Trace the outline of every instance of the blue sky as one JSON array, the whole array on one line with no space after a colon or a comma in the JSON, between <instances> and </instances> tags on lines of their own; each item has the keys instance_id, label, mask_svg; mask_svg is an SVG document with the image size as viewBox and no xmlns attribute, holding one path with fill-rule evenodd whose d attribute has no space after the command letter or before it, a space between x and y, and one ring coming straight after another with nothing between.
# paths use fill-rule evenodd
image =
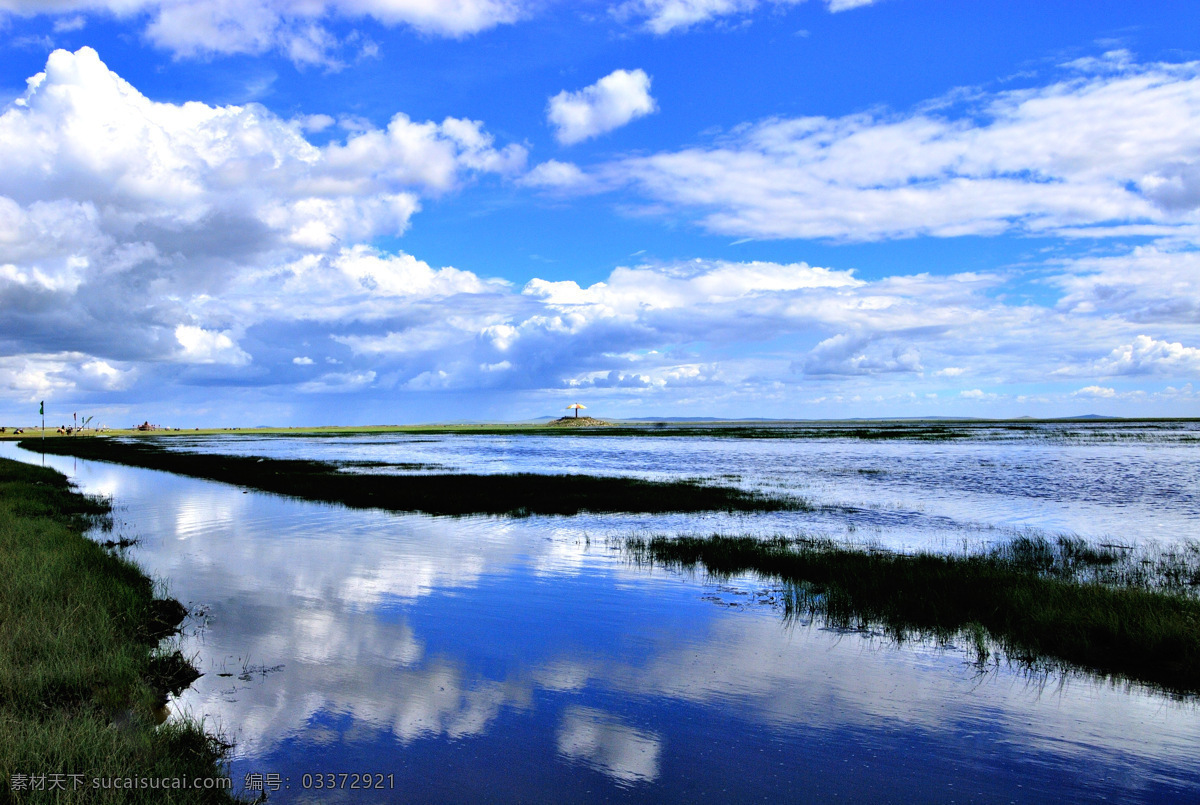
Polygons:
<instances>
[{"instance_id":1,"label":"blue sky","mask_svg":"<svg viewBox=\"0 0 1200 805\"><path fill-rule=\"evenodd\" d=\"M79 410L115 427L146 419L169 425L384 423L537 417L582 401L596 416L856 417L861 416L1200 415L1200 12L1189 2L940 2L936 0L216 0L0 0L0 423L30 423L42 398L53 422Z\"/></svg>"}]
</instances>

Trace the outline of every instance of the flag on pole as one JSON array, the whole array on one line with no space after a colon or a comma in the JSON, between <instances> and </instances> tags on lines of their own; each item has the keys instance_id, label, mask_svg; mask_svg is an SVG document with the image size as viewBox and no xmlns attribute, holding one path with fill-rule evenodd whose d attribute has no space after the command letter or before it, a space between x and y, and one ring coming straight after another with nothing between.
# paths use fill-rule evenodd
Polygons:
<instances>
[{"instance_id":1,"label":"flag on pole","mask_svg":"<svg viewBox=\"0 0 1200 805\"><path fill-rule=\"evenodd\" d=\"M41 401L40 405L39 414L44 416L44 401Z\"/></svg>"}]
</instances>

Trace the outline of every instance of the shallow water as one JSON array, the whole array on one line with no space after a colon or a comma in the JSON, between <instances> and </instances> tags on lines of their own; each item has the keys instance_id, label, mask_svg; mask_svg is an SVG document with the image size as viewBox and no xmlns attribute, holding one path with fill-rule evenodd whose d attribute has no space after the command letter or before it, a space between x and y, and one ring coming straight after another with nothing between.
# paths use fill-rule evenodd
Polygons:
<instances>
[{"instance_id":1,"label":"shallow water","mask_svg":"<svg viewBox=\"0 0 1200 805\"><path fill-rule=\"evenodd\" d=\"M631 518L640 527L670 531L724 529L764 533L804 529L807 533L877 542L893 547L961 547L964 538L973 543L1006 539L1019 532L1064 533L1131 544L1178 541L1200 537L1200 441L1180 441L1200 436L1191 422L1173 428L1157 427L1150 438L1131 426L1138 439L1119 439L1119 426L1090 426L1079 439L1049 438L1057 429L1033 438L999 437L983 428L979 439L933 442L896 441L574 436L376 435L333 438L240 435L198 439L174 436L167 444L190 450L281 458L310 458L381 465L347 469L362 472L545 472L635 476L655 479L704 478L715 483L802 497L817 505L819 511L799 519L793 514L764 516ZM606 516L591 524L594 529L629 528L631 519ZM416 464L429 470L399 469Z\"/></svg>"},{"instance_id":2,"label":"shallow water","mask_svg":"<svg viewBox=\"0 0 1200 805\"><path fill-rule=\"evenodd\" d=\"M1200 708L1147 691L1071 675L1040 680L1002 666L980 675L964 649L916 645L783 623L769 584L743 578L719 585L685 574L630 566L607 538L638 531L825 533L892 544L954 547L1031 530L1137 542L1195 538L1200 520L1200 446L1160 442L1071 444L1034 440L985 440L945 443L683 439L378 436L329 439L224 437L211 449L265 455L444 465L456 471L581 471L649 476L738 476L724 482L803 495L824 508L809 514L436 519L304 502L147 470L47 456L45 462L70 474L87 491L113 495L118 532L142 539L129 553L198 613L180 646L206 674L172 708L202 716L237 742L231 772L239 786L249 774L280 775L271 802L594 802L909 801L925 802L1194 801L1200 799ZM381 773L384 790L315 790L319 773ZM0 455L41 461L4 443Z\"/></svg>"}]
</instances>

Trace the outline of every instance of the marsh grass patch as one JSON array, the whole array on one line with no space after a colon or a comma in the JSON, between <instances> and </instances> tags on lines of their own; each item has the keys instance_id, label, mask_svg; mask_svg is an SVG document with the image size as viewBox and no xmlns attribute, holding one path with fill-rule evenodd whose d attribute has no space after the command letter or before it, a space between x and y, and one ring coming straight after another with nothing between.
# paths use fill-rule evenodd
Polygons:
<instances>
[{"instance_id":1,"label":"marsh grass patch","mask_svg":"<svg viewBox=\"0 0 1200 805\"><path fill-rule=\"evenodd\" d=\"M1099 677L1131 681L1185 697L1200 694L1200 546L1197 542L1156 550L1094 544L1075 538L1020 537L982 552L969 554L902 553L821 538L716 536L632 536L625 539L626 556L635 564L704 570L718 580L749 573L786 583L783 606L785 620L816 618L832 629L883 634L896 641L929 640L942 644L961 643L974 648L977 662L987 662L995 651L1028 669L1078 669Z\"/></svg>"}]
</instances>

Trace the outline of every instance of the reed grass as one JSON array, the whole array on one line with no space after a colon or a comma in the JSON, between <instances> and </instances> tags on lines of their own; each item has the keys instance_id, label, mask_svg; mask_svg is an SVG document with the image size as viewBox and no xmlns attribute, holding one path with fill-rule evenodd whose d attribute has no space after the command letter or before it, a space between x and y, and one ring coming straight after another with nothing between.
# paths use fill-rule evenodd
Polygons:
<instances>
[{"instance_id":1,"label":"reed grass","mask_svg":"<svg viewBox=\"0 0 1200 805\"><path fill-rule=\"evenodd\" d=\"M716 535L707 537L630 537L625 546L633 561L687 568L700 566L721 579L746 572L785 582L785 617L818 617L833 628L880 631L899 641L928 637L942 642L960 640L976 647L977 659L985 660L994 645L1010 660L1037 668L1056 667L1080 669L1101 677L1128 680L1187 697L1200 693L1200 600L1194 591L1200 583L1200 547L1193 545L1159 556L1157 564L1119 547L1107 548L1069 539L1022 538L979 554L953 555L926 553L906 554L812 539L779 537L764 539Z\"/></svg>"}]
</instances>

